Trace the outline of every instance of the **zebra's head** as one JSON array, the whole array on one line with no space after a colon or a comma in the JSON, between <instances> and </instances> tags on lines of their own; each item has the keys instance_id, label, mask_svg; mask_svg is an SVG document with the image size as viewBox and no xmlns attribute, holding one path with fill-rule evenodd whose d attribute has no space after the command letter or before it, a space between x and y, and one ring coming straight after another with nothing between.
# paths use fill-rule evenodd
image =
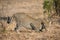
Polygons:
<instances>
[{"instance_id":1,"label":"zebra's head","mask_svg":"<svg viewBox=\"0 0 60 40\"><path fill-rule=\"evenodd\" d=\"M7 22L8 24L11 23L12 18L8 16L7 18Z\"/></svg>"}]
</instances>

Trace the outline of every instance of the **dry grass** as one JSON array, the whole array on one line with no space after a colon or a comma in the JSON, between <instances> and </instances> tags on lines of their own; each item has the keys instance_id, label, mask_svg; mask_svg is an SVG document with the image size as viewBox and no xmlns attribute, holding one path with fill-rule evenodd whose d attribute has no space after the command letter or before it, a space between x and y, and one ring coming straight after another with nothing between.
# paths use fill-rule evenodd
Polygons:
<instances>
[{"instance_id":1,"label":"dry grass","mask_svg":"<svg viewBox=\"0 0 60 40\"><path fill-rule=\"evenodd\" d=\"M18 32L12 31L7 31L3 33L0 33L0 40L60 40L60 27L59 26L55 26L53 25L49 27L48 26L47 31L40 32L36 32L32 30L27 30Z\"/></svg>"},{"instance_id":2,"label":"dry grass","mask_svg":"<svg viewBox=\"0 0 60 40\"><path fill-rule=\"evenodd\" d=\"M47 27L47 31L39 32L35 32L35 31L22 28L23 29L25 29L19 32L13 31L12 31L14 27L15 26L15 22L14 22L9 25L5 23L2 24L4 24L4 28L5 26L7 30L6 29L4 33L3 31L1 32L0 33L0 40L60 40L60 25L57 25L57 23L55 24L51 24L51 26ZM44 18L43 13L43 9L42 7L43 5L42 6L43 0L37 0L33 1L35 0L30 1L30 0L29 1L27 0L22 1L24 0L19 1L21 0L16 1L18 0L7 0L9 1L5 0L0 0L0 10L1 8L0 12L0 16L13 16L11 15L14 14L18 12L24 12L28 14L30 16L37 19L40 18ZM2 9L3 7L3 11ZM10 30L11 28L12 30ZM35 13L36 13L36 14L35 15ZM3 14L4 14L5 15L3 15ZM46 16L45 15L45 17L46 17ZM48 25L48 24L47 23L47 25ZM1 30L0 29L0 31L1 31ZM10 31L7 31L8 30Z\"/></svg>"}]
</instances>

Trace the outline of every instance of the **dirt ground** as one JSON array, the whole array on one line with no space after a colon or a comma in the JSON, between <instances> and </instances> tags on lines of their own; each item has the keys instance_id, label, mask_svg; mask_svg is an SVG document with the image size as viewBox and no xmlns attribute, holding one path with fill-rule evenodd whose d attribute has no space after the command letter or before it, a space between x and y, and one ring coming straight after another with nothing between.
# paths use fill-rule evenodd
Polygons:
<instances>
[{"instance_id":1,"label":"dirt ground","mask_svg":"<svg viewBox=\"0 0 60 40\"><path fill-rule=\"evenodd\" d=\"M0 40L60 40L60 25L54 24L52 24L52 26L46 28L48 29L42 32L36 32L33 30L26 30L18 32L14 31L9 31L1 32L0 35Z\"/></svg>"}]
</instances>

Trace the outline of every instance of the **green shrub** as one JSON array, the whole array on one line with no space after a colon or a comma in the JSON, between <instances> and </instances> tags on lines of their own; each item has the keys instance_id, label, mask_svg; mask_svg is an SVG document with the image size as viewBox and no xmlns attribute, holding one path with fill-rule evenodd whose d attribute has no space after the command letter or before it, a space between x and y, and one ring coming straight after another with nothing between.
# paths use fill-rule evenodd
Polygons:
<instances>
[{"instance_id":1,"label":"green shrub","mask_svg":"<svg viewBox=\"0 0 60 40\"><path fill-rule=\"evenodd\" d=\"M45 14L47 11L48 15L49 16L50 16L52 8L53 8L53 0L44 0L43 6L44 12Z\"/></svg>"}]
</instances>

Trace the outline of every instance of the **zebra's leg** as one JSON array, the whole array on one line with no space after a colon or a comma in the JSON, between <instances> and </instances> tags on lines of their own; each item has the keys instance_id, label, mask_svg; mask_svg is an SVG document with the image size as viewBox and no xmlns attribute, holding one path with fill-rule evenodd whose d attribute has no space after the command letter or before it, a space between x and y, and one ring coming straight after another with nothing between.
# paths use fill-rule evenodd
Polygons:
<instances>
[{"instance_id":1,"label":"zebra's leg","mask_svg":"<svg viewBox=\"0 0 60 40\"><path fill-rule=\"evenodd\" d=\"M17 31L19 27L17 23L16 26L14 29L14 31Z\"/></svg>"},{"instance_id":2,"label":"zebra's leg","mask_svg":"<svg viewBox=\"0 0 60 40\"><path fill-rule=\"evenodd\" d=\"M46 31L46 28L43 22L41 24L41 29L38 30L42 32L44 28Z\"/></svg>"},{"instance_id":3,"label":"zebra's leg","mask_svg":"<svg viewBox=\"0 0 60 40\"><path fill-rule=\"evenodd\" d=\"M30 24L30 25L33 31L34 30L36 29L34 25L31 23Z\"/></svg>"}]
</instances>

